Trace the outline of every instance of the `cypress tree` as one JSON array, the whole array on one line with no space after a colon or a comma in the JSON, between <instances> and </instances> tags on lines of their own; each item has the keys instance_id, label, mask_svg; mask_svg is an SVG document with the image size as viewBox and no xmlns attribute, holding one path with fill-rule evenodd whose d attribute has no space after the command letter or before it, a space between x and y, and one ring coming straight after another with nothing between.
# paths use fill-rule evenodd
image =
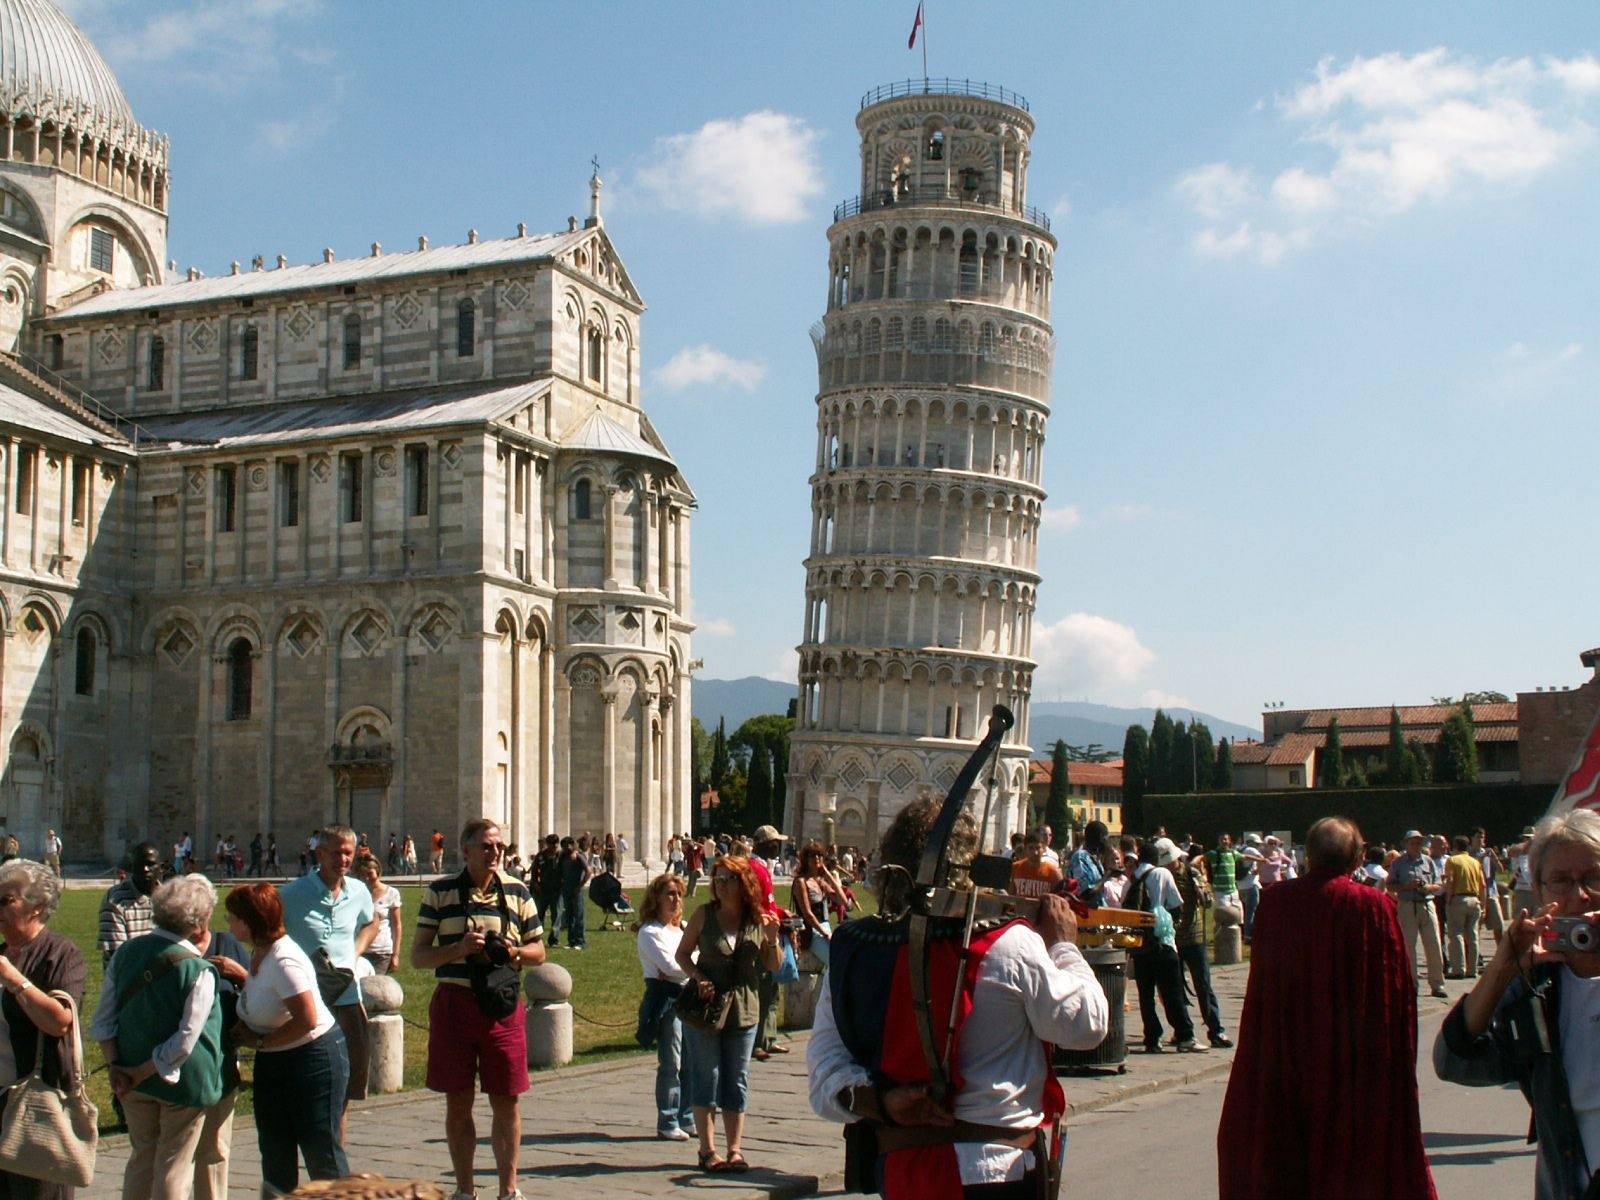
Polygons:
<instances>
[{"instance_id":1,"label":"cypress tree","mask_svg":"<svg viewBox=\"0 0 1600 1200\"><path fill-rule=\"evenodd\" d=\"M1233 786L1233 769L1231 755L1231 742L1225 738L1218 742L1215 761L1213 765L1212 786L1217 791L1230 791Z\"/></svg>"},{"instance_id":2,"label":"cypress tree","mask_svg":"<svg viewBox=\"0 0 1600 1200\"><path fill-rule=\"evenodd\" d=\"M1195 791L1195 762L1191 727L1179 721L1174 726L1168 760L1168 779L1171 792L1190 793Z\"/></svg>"},{"instance_id":3,"label":"cypress tree","mask_svg":"<svg viewBox=\"0 0 1600 1200\"><path fill-rule=\"evenodd\" d=\"M1123 749L1123 827L1130 830L1141 827L1148 760L1149 741L1147 732L1141 724L1130 725L1125 734Z\"/></svg>"},{"instance_id":4,"label":"cypress tree","mask_svg":"<svg viewBox=\"0 0 1600 1200\"><path fill-rule=\"evenodd\" d=\"M1052 753L1052 775L1045 808L1044 823L1051 827L1056 841L1065 846L1067 833L1072 827L1068 796L1070 791L1069 770L1069 758L1066 743L1062 740L1056 740Z\"/></svg>"},{"instance_id":5,"label":"cypress tree","mask_svg":"<svg viewBox=\"0 0 1600 1200\"><path fill-rule=\"evenodd\" d=\"M729 759L724 719L719 718L718 727L712 738L712 750L708 781L711 788L720 791L727 776L729 767Z\"/></svg>"},{"instance_id":6,"label":"cypress tree","mask_svg":"<svg viewBox=\"0 0 1600 1200\"><path fill-rule=\"evenodd\" d=\"M1392 706L1389 724L1389 742L1386 750L1384 770L1384 782L1390 786L1403 786L1407 784L1406 748L1401 720L1397 708Z\"/></svg>"},{"instance_id":7,"label":"cypress tree","mask_svg":"<svg viewBox=\"0 0 1600 1200\"><path fill-rule=\"evenodd\" d=\"M1190 730L1196 764L1197 790L1204 791L1212 788L1216 752L1209 728L1203 723L1192 720Z\"/></svg>"},{"instance_id":8,"label":"cypress tree","mask_svg":"<svg viewBox=\"0 0 1600 1200\"><path fill-rule=\"evenodd\" d=\"M1149 737L1147 765L1144 790L1155 795L1175 791L1169 774L1171 749L1173 737L1173 721L1159 708L1155 714Z\"/></svg>"},{"instance_id":9,"label":"cypress tree","mask_svg":"<svg viewBox=\"0 0 1600 1200\"><path fill-rule=\"evenodd\" d=\"M745 795L745 819L751 827L772 822L772 794L771 759L764 739L756 739L752 749Z\"/></svg>"},{"instance_id":10,"label":"cypress tree","mask_svg":"<svg viewBox=\"0 0 1600 1200\"><path fill-rule=\"evenodd\" d=\"M1320 786L1326 788L1338 788L1343 786L1345 781L1345 769L1343 760L1341 736L1337 715L1330 718L1326 743L1320 753Z\"/></svg>"}]
</instances>

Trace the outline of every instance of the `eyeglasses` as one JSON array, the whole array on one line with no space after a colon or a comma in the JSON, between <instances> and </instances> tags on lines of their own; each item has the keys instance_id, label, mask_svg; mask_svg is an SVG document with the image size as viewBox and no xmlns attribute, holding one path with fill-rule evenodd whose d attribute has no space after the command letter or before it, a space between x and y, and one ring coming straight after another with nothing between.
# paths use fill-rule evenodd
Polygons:
<instances>
[{"instance_id":1,"label":"eyeglasses","mask_svg":"<svg viewBox=\"0 0 1600 1200\"><path fill-rule=\"evenodd\" d=\"M732 874L718 873L713 876L713 884L723 884L737 882L739 877Z\"/></svg>"},{"instance_id":2,"label":"eyeglasses","mask_svg":"<svg viewBox=\"0 0 1600 1200\"><path fill-rule=\"evenodd\" d=\"M1542 882L1543 891L1554 896L1570 895L1574 890L1581 887L1584 892L1591 896L1600 896L1600 871L1592 871L1579 877L1567 876L1546 877Z\"/></svg>"}]
</instances>

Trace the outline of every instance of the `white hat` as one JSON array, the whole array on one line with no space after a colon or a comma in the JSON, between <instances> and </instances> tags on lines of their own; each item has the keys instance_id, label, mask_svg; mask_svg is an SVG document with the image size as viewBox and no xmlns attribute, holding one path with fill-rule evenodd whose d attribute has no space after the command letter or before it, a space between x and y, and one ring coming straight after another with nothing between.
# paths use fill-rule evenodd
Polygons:
<instances>
[{"instance_id":1,"label":"white hat","mask_svg":"<svg viewBox=\"0 0 1600 1200\"><path fill-rule=\"evenodd\" d=\"M789 840L787 836L781 834L773 825L768 824L757 827L752 836L755 843L760 843L775 841L785 841Z\"/></svg>"},{"instance_id":2,"label":"white hat","mask_svg":"<svg viewBox=\"0 0 1600 1200\"><path fill-rule=\"evenodd\" d=\"M1186 851L1181 850L1170 838L1157 838L1153 844L1157 854L1158 865L1166 867L1179 860L1187 857Z\"/></svg>"},{"instance_id":3,"label":"white hat","mask_svg":"<svg viewBox=\"0 0 1600 1200\"><path fill-rule=\"evenodd\" d=\"M1245 834L1244 840L1246 844L1258 846L1262 844L1262 839L1260 835L1254 832Z\"/></svg>"}]
</instances>

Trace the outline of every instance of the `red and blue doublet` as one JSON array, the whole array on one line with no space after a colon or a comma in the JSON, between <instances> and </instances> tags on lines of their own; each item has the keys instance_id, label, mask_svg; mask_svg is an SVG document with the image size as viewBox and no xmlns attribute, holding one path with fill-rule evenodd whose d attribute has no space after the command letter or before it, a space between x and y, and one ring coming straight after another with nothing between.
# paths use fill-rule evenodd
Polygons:
<instances>
[{"instance_id":1,"label":"red and blue doublet","mask_svg":"<svg viewBox=\"0 0 1600 1200\"><path fill-rule=\"evenodd\" d=\"M882 1087L929 1082L930 1076L912 1003L907 919L865 918L843 924L831 937L829 972L830 1001L838 1034L854 1060L867 1068ZM953 1093L958 1097L964 1085L960 1070L961 1029L972 1010L972 996L988 949L1013 925L1026 923L1015 920L974 934L960 982L961 994L952 1031L949 1020L960 961L961 927L956 921L933 921L928 942L928 970L934 1042L942 1058L948 1057ZM888 1200L961 1200L963 1189L953 1142L893 1151L880 1157L878 1167L879 1191ZM1052 1127L1065 1110L1064 1094L1052 1073L1045 1084L1042 1128Z\"/></svg>"}]
</instances>

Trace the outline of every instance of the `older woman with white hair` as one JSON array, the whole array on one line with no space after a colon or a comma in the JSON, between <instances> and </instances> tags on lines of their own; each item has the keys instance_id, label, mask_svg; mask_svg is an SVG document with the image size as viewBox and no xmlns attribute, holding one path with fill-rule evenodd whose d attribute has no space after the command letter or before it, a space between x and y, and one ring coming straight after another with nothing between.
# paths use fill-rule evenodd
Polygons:
<instances>
[{"instance_id":1,"label":"older woman with white hair","mask_svg":"<svg viewBox=\"0 0 1600 1200\"><path fill-rule=\"evenodd\" d=\"M16 857L0 865L0 985L4 990L0 997L0 1089L30 1074L37 1063L46 1082L60 1084L60 1039L72 1032L71 1011L49 993L59 991L71 996L74 1004L81 1005L87 970L82 953L71 940L46 928L61 895L62 880L41 863ZM0 1171L0 1196L10 1200L52 1200L73 1195L74 1189ZM6 1093L0 1090L0 1109L3 1113Z\"/></svg>"},{"instance_id":2,"label":"older woman with white hair","mask_svg":"<svg viewBox=\"0 0 1600 1200\"><path fill-rule=\"evenodd\" d=\"M215 888L203 875L193 874L164 881L151 895L154 930L121 946L109 963L90 1035L100 1042L110 1069L110 1084L122 1103L129 1131L131 1155L124 1172L123 1195L187 1200L193 1193L195 1161L209 1111L223 1100L222 1014L215 969L204 957L210 943L209 924L217 903Z\"/></svg>"},{"instance_id":3,"label":"older woman with white hair","mask_svg":"<svg viewBox=\"0 0 1600 1200\"><path fill-rule=\"evenodd\" d=\"M1537 908L1518 912L1477 984L1448 1015L1432 1051L1439 1078L1472 1086L1496 1086L1516 1082L1530 1099L1538 1149L1535 1190L1538 1200L1585 1195L1600 1162L1600 1020L1600 878L1600 812L1582 808L1546 818L1536 826L1529 850L1529 871Z\"/></svg>"}]
</instances>

